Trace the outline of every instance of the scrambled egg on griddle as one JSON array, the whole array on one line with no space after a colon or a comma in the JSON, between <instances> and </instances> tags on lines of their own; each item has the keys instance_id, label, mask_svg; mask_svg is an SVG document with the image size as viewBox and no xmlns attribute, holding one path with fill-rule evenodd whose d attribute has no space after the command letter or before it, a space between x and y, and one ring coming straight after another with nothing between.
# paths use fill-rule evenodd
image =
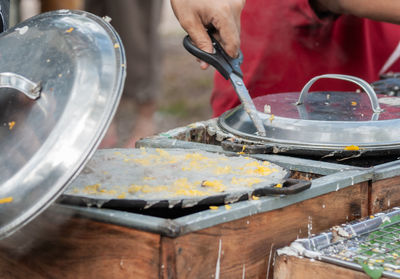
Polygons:
<instances>
[{"instance_id":1,"label":"scrambled egg on griddle","mask_svg":"<svg viewBox=\"0 0 400 279\"><path fill-rule=\"evenodd\" d=\"M265 161L261 161L247 157L228 157L224 155L200 151L173 149L169 150L161 149L142 149L137 149L118 151L112 153L105 151L98 151L89 163L90 172L83 172L70 188L70 192L77 194L106 196L112 198L138 198L142 199L151 198L203 197L228 192L249 190L260 183L277 184L284 178L287 172L278 166Z\"/></svg>"}]
</instances>

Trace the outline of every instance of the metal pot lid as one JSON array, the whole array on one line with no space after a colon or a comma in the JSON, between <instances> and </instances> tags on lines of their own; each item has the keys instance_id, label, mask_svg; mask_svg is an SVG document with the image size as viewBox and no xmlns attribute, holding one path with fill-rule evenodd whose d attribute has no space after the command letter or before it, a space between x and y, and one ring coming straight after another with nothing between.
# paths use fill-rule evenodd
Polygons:
<instances>
[{"instance_id":1,"label":"metal pot lid","mask_svg":"<svg viewBox=\"0 0 400 279\"><path fill-rule=\"evenodd\" d=\"M223 114L219 119L219 124L224 130L237 136L256 141L277 143L316 149L341 149L350 146L356 146L360 148L376 149L397 148L400 144L400 98L383 95L377 95L369 84L361 79L352 76L329 74L316 77L309 81L301 92L272 94L260 97L253 100L267 132L267 136L263 137L257 135L255 128L242 106L238 107ZM366 92L308 92L313 83L322 78L331 78L349 81L358 85Z\"/></svg>"},{"instance_id":2,"label":"metal pot lid","mask_svg":"<svg viewBox=\"0 0 400 279\"><path fill-rule=\"evenodd\" d=\"M76 176L95 150L104 135L118 104L125 79L125 56L120 39L110 24L100 18L86 12L62 10L39 15L20 24L0 35L0 82L1 86L0 93L0 117L2 125L0 127L0 150L2 158L0 165L0 238L9 235L30 221L50 204Z\"/></svg>"}]
</instances>

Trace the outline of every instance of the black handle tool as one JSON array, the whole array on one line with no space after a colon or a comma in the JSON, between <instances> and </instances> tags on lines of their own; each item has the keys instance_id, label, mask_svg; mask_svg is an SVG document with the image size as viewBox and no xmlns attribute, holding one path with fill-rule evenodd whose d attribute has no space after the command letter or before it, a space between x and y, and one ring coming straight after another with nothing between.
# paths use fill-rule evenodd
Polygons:
<instances>
[{"instance_id":1,"label":"black handle tool","mask_svg":"<svg viewBox=\"0 0 400 279\"><path fill-rule=\"evenodd\" d=\"M243 54L239 49L239 56L235 58L230 57L224 50L217 40L213 36L210 31L208 33L212 42L214 50L213 53L206 52L196 47L188 35L184 38L183 43L186 50L198 58L216 68L226 80L230 80L245 110L251 119L257 130L257 134L261 136L266 136L266 131L262 121L258 115L257 111L246 87L243 81L243 74L240 67L243 60Z\"/></svg>"}]
</instances>

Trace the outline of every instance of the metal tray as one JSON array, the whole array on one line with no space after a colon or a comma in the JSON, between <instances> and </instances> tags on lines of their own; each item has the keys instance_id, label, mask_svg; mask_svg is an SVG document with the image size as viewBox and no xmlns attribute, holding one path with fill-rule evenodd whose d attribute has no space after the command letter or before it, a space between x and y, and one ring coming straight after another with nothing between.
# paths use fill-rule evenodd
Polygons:
<instances>
[{"instance_id":1,"label":"metal tray","mask_svg":"<svg viewBox=\"0 0 400 279\"><path fill-rule=\"evenodd\" d=\"M300 239L291 244L293 251L297 251L302 256L313 258L329 263L349 268L360 271L364 271L381 269L382 275L386 278L400 278L400 208L396 208L386 213L379 213L366 219L347 225L334 227L328 232L306 239ZM288 248L285 248L277 253L281 253L285 254Z\"/></svg>"}]
</instances>

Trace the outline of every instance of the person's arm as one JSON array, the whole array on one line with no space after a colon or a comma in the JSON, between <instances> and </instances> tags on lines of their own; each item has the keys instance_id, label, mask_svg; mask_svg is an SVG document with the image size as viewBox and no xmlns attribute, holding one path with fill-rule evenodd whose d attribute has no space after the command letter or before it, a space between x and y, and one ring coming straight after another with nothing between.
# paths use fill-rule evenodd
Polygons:
<instances>
[{"instance_id":1,"label":"person's arm","mask_svg":"<svg viewBox=\"0 0 400 279\"><path fill-rule=\"evenodd\" d=\"M383 21L398 24L400 24L400 0L310 0L310 2L315 9L319 12L329 12L337 14L347 14L379 21Z\"/></svg>"},{"instance_id":2,"label":"person's arm","mask_svg":"<svg viewBox=\"0 0 400 279\"><path fill-rule=\"evenodd\" d=\"M171 4L175 14L181 25L189 35L197 47L207 52L212 52L213 48L209 37L206 31L207 26L214 26L218 33L217 36L227 54L233 57L237 56L240 45L240 15L245 3L245 0L171 0ZM205 69L208 65L202 61L201 68Z\"/></svg>"}]
</instances>

